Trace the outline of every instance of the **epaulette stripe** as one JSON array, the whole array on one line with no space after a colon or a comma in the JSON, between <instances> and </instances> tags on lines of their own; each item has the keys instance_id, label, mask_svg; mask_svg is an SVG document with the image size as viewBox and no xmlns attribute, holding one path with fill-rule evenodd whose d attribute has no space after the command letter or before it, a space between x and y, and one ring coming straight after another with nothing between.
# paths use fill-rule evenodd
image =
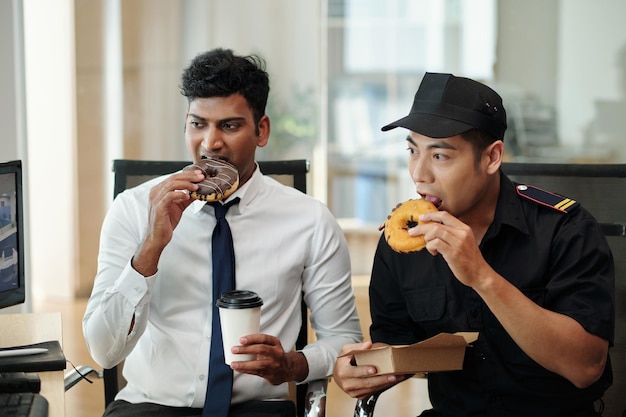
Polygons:
<instances>
[{"instance_id":1,"label":"epaulette stripe","mask_svg":"<svg viewBox=\"0 0 626 417\"><path fill-rule=\"evenodd\" d=\"M565 210L571 206L576 203L576 201L571 199L567 198L560 203L554 206L557 208L561 208L559 209Z\"/></svg>"},{"instance_id":2,"label":"epaulette stripe","mask_svg":"<svg viewBox=\"0 0 626 417\"><path fill-rule=\"evenodd\" d=\"M572 210L576 209L579 205L578 201L541 189L533 186L525 185L517 185L516 190L519 195L538 204L546 206L562 212L567 213Z\"/></svg>"},{"instance_id":3,"label":"epaulette stripe","mask_svg":"<svg viewBox=\"0 0 626 417\"><path fill-rule=\"evenodd\" d=\"M529 196L525 196L525 197L534 202L541 205L555 209L564 213L568 212L567 211L557 205L551 204L545 201L540 200Z\"/></svg>"}]
</instances>

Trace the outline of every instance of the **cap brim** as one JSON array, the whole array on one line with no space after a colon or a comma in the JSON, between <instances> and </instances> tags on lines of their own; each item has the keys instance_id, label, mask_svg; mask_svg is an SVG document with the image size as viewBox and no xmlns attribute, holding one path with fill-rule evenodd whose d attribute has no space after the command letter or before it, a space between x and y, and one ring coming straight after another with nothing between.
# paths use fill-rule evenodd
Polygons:
<instances>
[{"instance_id":1,"label":"cap brim","mask_svg":"<svg viewBox=\"0 0 626 417\"><path fill-rule=\"evenodd\" d=\"M423 135L434 138L444 138L458 135L472 129L472 125L454 120L430 114L418 113L414 113L382 127L381 131L387 131L398 127L402 127Z\"/></svg>"}]
</instances>

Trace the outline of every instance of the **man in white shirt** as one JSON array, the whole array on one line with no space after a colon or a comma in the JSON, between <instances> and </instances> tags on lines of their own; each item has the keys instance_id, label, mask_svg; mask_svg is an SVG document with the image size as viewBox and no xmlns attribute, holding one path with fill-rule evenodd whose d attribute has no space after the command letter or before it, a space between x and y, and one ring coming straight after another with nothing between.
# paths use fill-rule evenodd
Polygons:
<instances>
[{"instance_id":1,"label":"man in white shirt","mask_svg":"<svg viewBox=\"0 0 626 417\"><path fill-rule=\"evenodd\" d=\"M240 179L239 188L226 202L239 197L239 203L225 214L233 234L236 268L236 288L255 291L263 300L260 333L243 338L234 353L254 353L257 360L231 363L234 374L230 415L244 416L246 407L258 408L257 400L286 400L288 395L287 381L305 382L329 376L342 345L361 341L362 337L351 286L349 254L342 231L326 206L310 197L261 174L255 161L255 149L267 145L270 133L270 120L264 112L270 85L260 58L235 56L230 50L217 49L197 56L183 74L181 92L189 100L184 139L194 163L207 157L224 159L238 168ZM216 223L213 207L190 197L202 175L197 171L185 171L155 179L120 194L111 207L102 227L97 276L83 321L83 331L92 356L102 367L109 368L124 360L124 375L128 382L105 412L105 416L179 416L200 415L205 399L208 376L213 296L212 287L211 236ZM310 319L318 340L298 352L293 349L301 323L299 310L302 294L311 311Z\"/></svg>"}]
</instances>

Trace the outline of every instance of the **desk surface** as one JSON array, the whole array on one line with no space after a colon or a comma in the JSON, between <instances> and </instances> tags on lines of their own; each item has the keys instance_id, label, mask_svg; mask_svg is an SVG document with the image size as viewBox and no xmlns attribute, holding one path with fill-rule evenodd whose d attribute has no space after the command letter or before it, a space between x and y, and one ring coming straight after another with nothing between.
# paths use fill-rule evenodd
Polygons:
<instances>
[{"instance_id":1,"label":"desk surface","mask_svg":"<svg viewBox=\"0 0 626 417\"><path fill-rule=\"evenodd\" d=\"M6 347L30 344L52 340L58 340L62 347L62 322L60 313L35 313L31 314L0 314L0 347ZM49 417L65 417L63 371L39 372L41 383L41 394L49 401Z\"/></svg>"}]
</instances>

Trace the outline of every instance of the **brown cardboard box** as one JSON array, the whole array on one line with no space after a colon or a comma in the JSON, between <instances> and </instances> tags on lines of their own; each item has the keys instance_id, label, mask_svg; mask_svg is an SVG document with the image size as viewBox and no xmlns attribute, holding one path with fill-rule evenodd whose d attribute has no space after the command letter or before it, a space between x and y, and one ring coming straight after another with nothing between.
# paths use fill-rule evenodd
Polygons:
<instances>
[{"instance_id":1,"label":"brown cardboard box","mask_svg":"<svg viewBox=\"0 0 626 417\"><path fill-rule=\"evenodd\" d=\"M454 334L442 333L418 343L402 346L390 346L365 350L354 350L345 355L354 355L357 365L373 365L377 367L379 374L408 374L455 370L461 370L466 346L478 339L478 332L459 332Z\"/></svg>"}]
</instances>

